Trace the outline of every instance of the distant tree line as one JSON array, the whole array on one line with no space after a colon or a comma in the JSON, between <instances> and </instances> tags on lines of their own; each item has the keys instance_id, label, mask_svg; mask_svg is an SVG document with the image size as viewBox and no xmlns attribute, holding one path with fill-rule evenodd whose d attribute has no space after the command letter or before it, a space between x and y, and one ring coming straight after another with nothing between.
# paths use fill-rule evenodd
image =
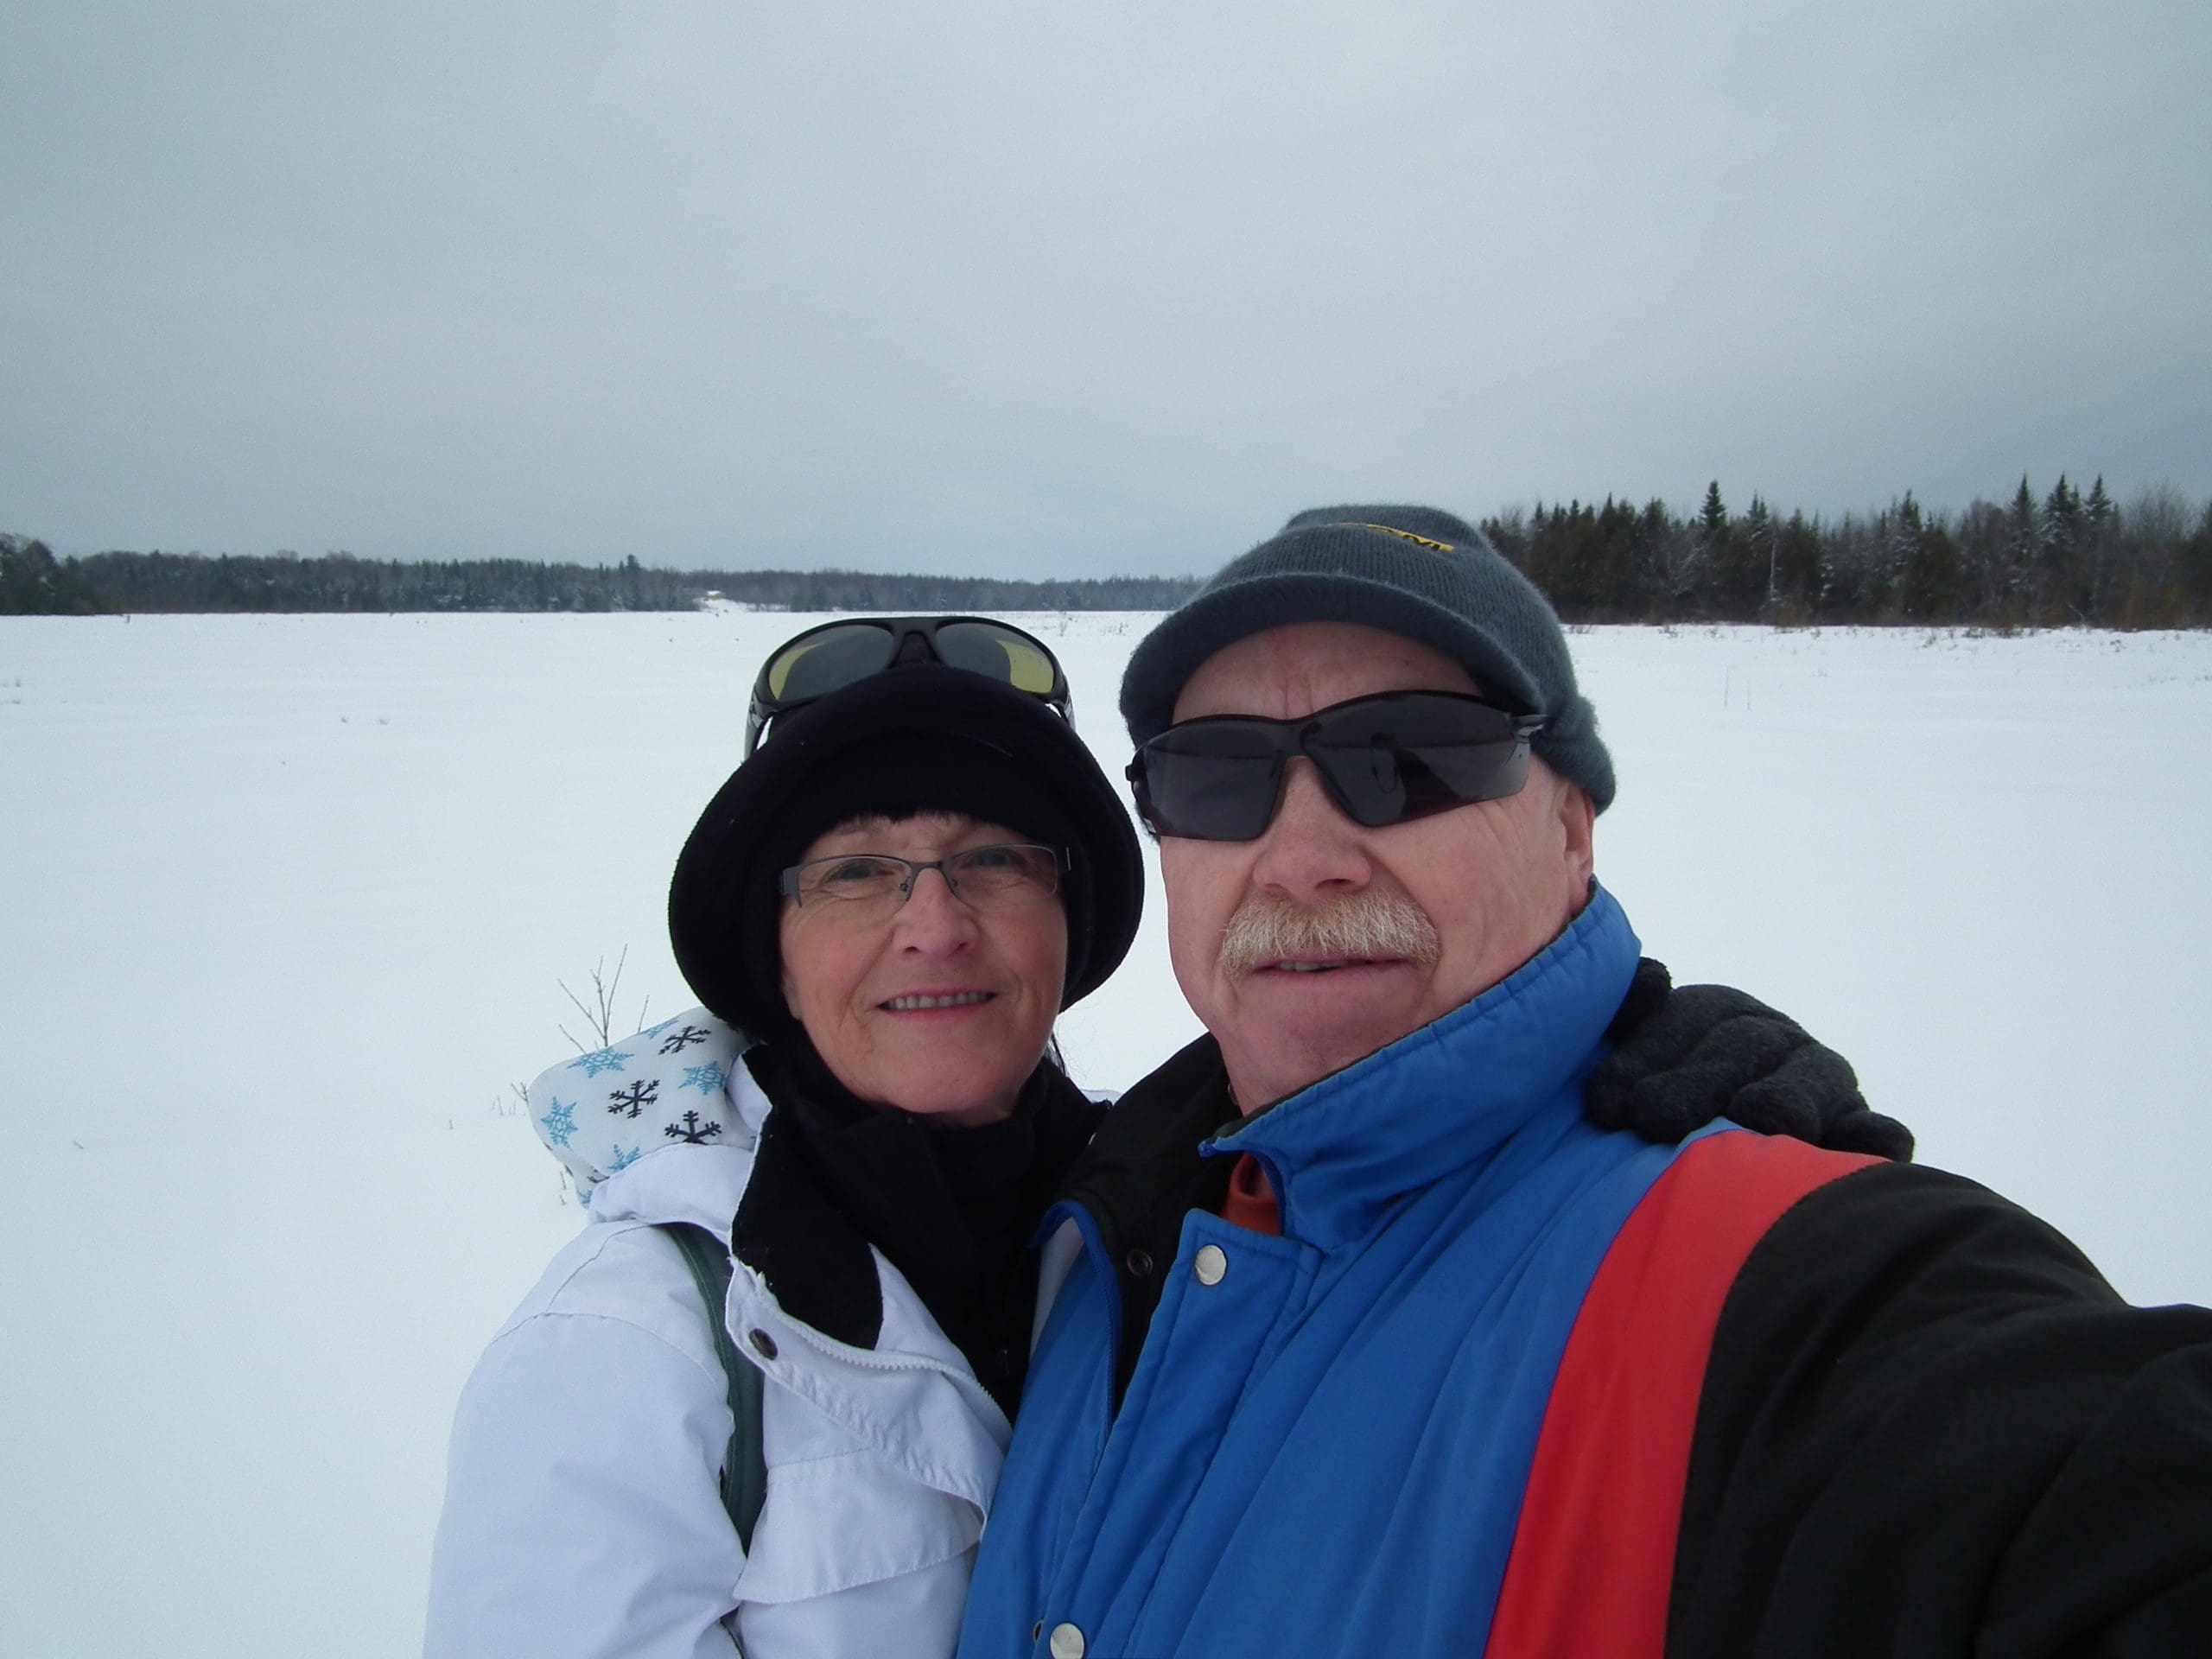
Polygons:
<instances>
[{"instance_id":1,"label":"distant tree line","mask_svg":"<svg viewBox=\"0 0 2212 1659\"><path fill-rule=\"evenodd\" d=\"M1960 514L1923 509L1910 491L1878 512L1828 521L1793 512L1785 519L1755 494L1746 512L1732 514L1715 480L1695 516L1680 518L1658 499L1640 507L1617 499L1506 512L1484 521L1484 533L1543 589L1569 621L1767 621L1787 626L1821 624L1969 625L2006 629L2023 626L2193 627L2212 625L2212 502L2198 508L2168 487L2145 489L2123 509L2097 478L2086 495L2063 478L2040 497L2024 477L2006 505L1978 499Z\"/></svg>"},{"instance_id":2,"label":"distant tree line","mask_svg":"<svg viewBox=\"0 0 2212 1659\"><path fill-rule=\"evenodd\" d=\"M341 553L306 559L294 555L204 556L197 554L108 552L58 562L39 541L0 537L0 613L338 613L674 611L693 609L712 596L766 610L943 612L1166 610L1181 602L1198 585L1191 576L1034 581L828 571L677 571L645 566L633 556L613 566L496 560L407 563L368 560Z\"/></svg>"},{"instance_id":3,"label":"distant tree line","mask_svg":"<svg viewBox=\"0 0 2212 1659\"><path fill-rule=\"evenodd\" d=\"M2212 626L2212 503L2196 506L2168 487L2146 488L2122 507L2098 478L2085 494L2063 477L2045 493L2024 479L2005 505L1978 499L1960 513L1924 509L1911 492L1871 516L1783 517L1756 494L1745 512L1730 512L1716 480L1695 514L1681 518L1662 501L1553 504L1497 514L1481 525L1500 550L1534 579L1569 622L1687 621L2145 628ZM671 611L693 608L712 596L757 608L816 612L1161 611L1190 596L1198 578L1149 577L1033 581L829 571L677 571L645 567L634 556L612 566L499 560L397 563L333 554L317 557L113 552L58 560L39 541L0 535L0 613L207 612Z\"/></svg>"}]
</instances>

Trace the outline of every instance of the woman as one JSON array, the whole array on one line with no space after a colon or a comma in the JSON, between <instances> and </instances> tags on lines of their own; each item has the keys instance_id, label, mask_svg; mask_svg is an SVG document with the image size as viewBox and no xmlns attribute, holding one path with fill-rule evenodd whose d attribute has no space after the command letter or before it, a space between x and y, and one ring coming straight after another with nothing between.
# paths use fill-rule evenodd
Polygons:
<instances>
[{"instance_id":1,"label":"woman","mask_svg":"<svg viewBox=\"0 0 2212 1659\"><path fill-rule=\"evenodd\" d=\"M810 629L773 654L756 684L745 760L709 804L678 859L669 906L677 959L706 1007L546 1073L531 1090L532 1119L588 1198L591 1221L494 1340L463 1395L434 1567L429 1653L613 1655L790 1654L949 1653L1027 1351L1027 1236L1099 1112L1047 1055L1054 1014L1103 983L1126 953L1141 909L1142 861L1127 810L1069 722L1066 683L1049 651L1021 632L976 619L899 619ZM693 1222L735 1243L728 1324L769 1377L760 1408L768 1485L747 1556L717 1487L731 1420L708 1311L663 1223Z\"/></svg>"},{"instance_id":2,"label":"woman","mask_svg":"<svg viewBox=\"0 0 2212 1659\"><path fill-rule=\"evenodd\" d=\"M532 1119L587 1198L591 1219L492 1343L461 1402L434 1567L427 1651L433 1656L728 1656L948 1654L1020 1389L1035 1307L1028 1237L1102 1110L1066 1078L1050 1045L1053 1015L1100 985L1127 953L1141 907L1141 859L1127 811L1069 722L1065 679L1042 643L1004 625L969 617L842 620L800 633L772 655L756 683L743 762L707 807L677 861L669 908L677 960L705 1007L547 1071L530 1090ZM1689 1093L1720 1109L1737 1084L1775 1082L1827 1052L1759 1005L1667 997L1662 975L1630 997L1642 1024L1617 1056L1617 1108L1647 1096L1679 1119ZM725 1328L766 1380L759 1415L766 1492L747 1548L719 1483L734 1422L717 1331L668 1225L703 1227L734 1257ZM1722 1054L1696 1039L1757 1028L1761 1040Z\"/></svg>"}]
</instances>

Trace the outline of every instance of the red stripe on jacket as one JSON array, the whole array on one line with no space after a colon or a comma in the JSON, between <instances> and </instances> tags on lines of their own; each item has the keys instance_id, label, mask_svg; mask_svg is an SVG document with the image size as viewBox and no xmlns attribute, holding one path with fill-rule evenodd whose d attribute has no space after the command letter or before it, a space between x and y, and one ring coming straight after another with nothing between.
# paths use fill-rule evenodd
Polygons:
<instances>
[{"instance_id":1,"label":"red stripe on jacket","mask_svg":"<svg viewBox=\"0 0 2212 1659\"><path fill-rule=\"evenodd\" d=\"M1722 1131L1684 1148L1629 1217L1595 1274L1567 1342L1543 1422L1485 1654L1487 1659L1584 1654L1613 1659L1661 1659L1681 1511L1707 1355L1726 1295L1751 1251L1783 1213L1811 1191L1879 1159L1822 1151L1798 1141Z\"/></svg>"}]
</instances>

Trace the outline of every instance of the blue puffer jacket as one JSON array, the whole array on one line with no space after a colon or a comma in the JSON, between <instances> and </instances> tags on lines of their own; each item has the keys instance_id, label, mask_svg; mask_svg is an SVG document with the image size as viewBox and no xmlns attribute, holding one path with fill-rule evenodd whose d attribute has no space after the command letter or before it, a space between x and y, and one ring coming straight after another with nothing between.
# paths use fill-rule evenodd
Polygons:
<instances>
[{"instance_id":1,"label":"blue puffer jacket","mask_svg":"<svg viewBox=\"0 0 2212 1659\"><path fill-rule=\"evenodd\" d=\"M1279 1196L1282 1236L1266 1236L1192 1211L1119 1411L1114 1398L1122 1301L1096 1216L1071 1205L1046 1217L1072 1262L1039 1340L963 1627L963 1659L1038 1655L1128 1656L1339 1653L1351 1630L1359 1651L1406 1656L1479 1651L1495 1607L1555 1370L1590 1282L1624 1222L1681 1148L1596 1128L1583 1114L1582 1086L1634 970L1639 946L1619 906L1602 891L1553 945L1475 1001L1217 1138L1210 1155L1254 1154Z\"/></svg>"}]
</instances>

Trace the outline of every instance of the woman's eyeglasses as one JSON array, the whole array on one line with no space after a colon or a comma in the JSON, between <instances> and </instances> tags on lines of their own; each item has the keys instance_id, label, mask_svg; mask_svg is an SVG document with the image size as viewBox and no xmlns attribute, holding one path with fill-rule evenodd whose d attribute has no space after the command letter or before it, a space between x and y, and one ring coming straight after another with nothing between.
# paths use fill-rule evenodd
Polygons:
<instances>
[{"instance_id":1,"label":"woman's eyeglasses","mask_svg":"<svg viewBox=\"0 0 2212 1659\"><path fill-rule=\"evenodd\" d=\"M1066 679L1051 650L1033 636L1002 622L968 615L844 619L818 626L795 636L772 654L756 678L749 703L744 753L748 758L758 747L764 729L774 718L897 665L929 661L974 672L1036 697L1071 721L1071 701Z\"/></svg>"},{"instance_id":2,"label":"woman's eyeglasses","mask_svg":"<svg viewBox=\"0 0 2212 1659\"><path fill-rule=\"evenodd\" d=\"M857 921L880 918L903 906L922 872L938 870L952 894L978 909L1001 908L1056 893L1065 860L1059 849L1035 843L1002 843L969 849L935 861L911 861L890 855L855 853L808 861L781 871L778 891L802 906L827 906L841 918Z\"/></svg>"},{"instance_id":3,"label":"woman's eyeglasses","mask_svg":"<svg viewBox=\"0 0 2212 1659\"><path fill-rule=\"evenodd\" d=\"M1482 698L1447 692L1404 691L1356 698L1290 721L1236 715L1204 717L1175 725L1140 747L1128 770L1140 815L1156 835L1217 841L1252 841L1264 833L1279 804L1287 761L1300 754L1313 762L1331 798L1354 823L1376 829L1518 792L1527 779L1529 738L1542 727L1540 720Z\"/></svg>"}]
</instances>

